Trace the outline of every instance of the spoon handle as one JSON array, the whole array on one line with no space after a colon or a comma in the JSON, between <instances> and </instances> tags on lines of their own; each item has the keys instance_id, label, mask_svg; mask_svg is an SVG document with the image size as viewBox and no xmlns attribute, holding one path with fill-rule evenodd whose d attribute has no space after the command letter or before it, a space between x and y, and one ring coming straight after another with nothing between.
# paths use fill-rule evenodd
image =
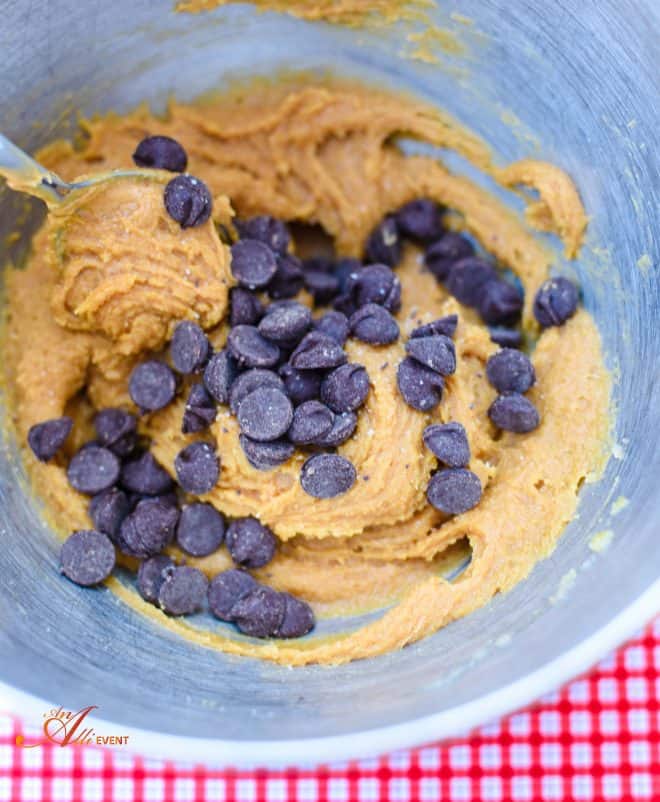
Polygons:
<instances>
[{"instance_id":1,"label":"spoon handle","mask_svg":"<svg viewBox=\"0 0 660 802\"><path fill-rule=\"evenodd\" d=\"M70 187L54 173L46 169L8 139L0 133L0 175L5 177L9 186L18 191L24 192L38 197L50 204L61 199Z\"/></svg>"}]
</instances>

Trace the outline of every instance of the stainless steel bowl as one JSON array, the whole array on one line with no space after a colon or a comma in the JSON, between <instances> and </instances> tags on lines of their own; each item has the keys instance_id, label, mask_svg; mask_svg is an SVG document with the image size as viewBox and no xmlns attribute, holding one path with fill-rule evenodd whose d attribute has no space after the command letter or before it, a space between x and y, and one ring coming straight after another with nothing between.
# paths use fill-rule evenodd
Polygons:
<instances>
[{"instance_id":1,"label":"stainless steel bowl","mask_svg":"<svg viewBox=\"0 0 660 802\"><path fill-rule=\"evenodd\" d=\"M91 592L55 579L57 542L40 517L10 437L4 437L0 454L0 622L0 706L36 722L54 704L73 710L94 704L96 731L131 734L130 748L159 756L231 763L329 760L372 753L452 735L530 700L581 670L639 626L660 607L660 485L659 290L660 128L658 124L660 12L654 0L532 0L514 5L493 0L462 0L459 11L473 26L450 16L449 3L431 13L439 26L454 30L467 47L463 55L440 54L440 64L402 59L414 21L376 32L339 28L233 6L200 16L174 15L171 0L100 0L17 3L3 0L0 4L0 102L3 132L30 149L74 130L76 113L127 109L146 99L161 109L170 92L186 100L239 76L270 73L279 68L326 69L413 92L444 107L491 142L504 160L539 154L567 169L576 179L592 221L585 250L574 268L584 289L585 303L601 326L609 367L614 371L615 453L601 482L584 488L577 519L569 526L553 556L539 564L529 579L479 612L396 654L332 669L316 667L294 670L230 657L189 644L133 613L106 590ZM0 241L19 224L28 234L16 197L5 191L1 198ZM589 549L593 534L606 528L615 532L611 545L602 555ZM1 251L20 259L27 237ZM622 494L629 505L613 517L611 505Z\"/></svg>"}]
</instances>

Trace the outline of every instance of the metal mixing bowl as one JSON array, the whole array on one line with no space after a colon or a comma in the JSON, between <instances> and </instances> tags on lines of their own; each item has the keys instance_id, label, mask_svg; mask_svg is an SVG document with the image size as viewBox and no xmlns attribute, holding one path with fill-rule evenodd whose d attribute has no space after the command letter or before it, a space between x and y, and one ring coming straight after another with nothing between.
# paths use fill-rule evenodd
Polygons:
<instances>
[{"instance_id":1,"label":"metal mixing bowl","mask_svg":"<svg viewBox=\"0 0 660 802\"><path fill-rule=\"evenodd\" d=\"M580 671L647 620L660 605L660 493L659 283L660 129L658 124L660 13L655 0L527 0L513 5L497 0L461 0L456 9L475 23L466 26L443 0L432 14L438 25L454 31L467 47L462 54L441 54L436 65L399 56L412 47L409 22L386 31L347 29L233 6L200 16L174 15L171 0L65 0L1 1L0 6L0 105L3 132L30 149L73 130L77 111L125 110L146 99L161 109L169 92L186 100L239 76L273 73L277 68L327 69L413 92L444 107L490 141L504 161L537 154L564 167L575 177L592 220L585 250L574 267L588 308L600 325L609 366L614 372L615 452L600 483L584 487L577 519L569 526L553 556L538 565L529 579L479 612L398 653L337 668L288 669L222 655L187 643L124 607L108 590L88 591L56 578L57 541L40 517L38 504L30 497L12 437L4 437L0 453L0 706L36 722L54 704L73 710L94 704L96 731L131 734L130 747L159 756L230 763L328 760L373 753L454 734L527 702ZM19 224L28 232L22 205L6 191L1 197L0 242ZM590 550L591 536L606 528L615 532L611 546L602 554ZM610 506L622 494L629 505L613 517ZM16 258L25 250L26 238L10 246Z\"/></svg>"}]
</instances>

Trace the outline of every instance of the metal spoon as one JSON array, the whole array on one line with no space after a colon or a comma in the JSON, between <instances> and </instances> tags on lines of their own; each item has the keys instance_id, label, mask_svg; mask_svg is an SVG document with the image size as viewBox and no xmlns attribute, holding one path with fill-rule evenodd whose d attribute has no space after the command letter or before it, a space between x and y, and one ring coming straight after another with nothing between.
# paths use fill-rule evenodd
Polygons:
<instances>
[{"instance_id":1,"label":"metal spoon","mask_svg":"<svg viewBox=\"0 0 660 802\"><path fill-rule=\"evenodd\" d=\"M40 198L49 206L54 206L61 202L73 191L84 189L115 178L130 177L154 178L154 170L120 169L104 172L78 182L67 183L57 175L37 162L0 133L0 175L4 176L12 189Z\"/></svg>"}]
</instances>

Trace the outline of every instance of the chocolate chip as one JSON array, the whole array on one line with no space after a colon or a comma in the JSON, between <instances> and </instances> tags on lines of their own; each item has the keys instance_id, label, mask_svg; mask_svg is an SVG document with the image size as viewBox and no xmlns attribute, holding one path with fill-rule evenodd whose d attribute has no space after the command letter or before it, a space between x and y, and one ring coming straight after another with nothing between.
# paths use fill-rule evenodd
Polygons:
<instances>
[{"instance_id":1,"label":"chocolate chip","mask_svg":"<svg viewBox=\"0 0 660 802\"><path fill-rule=\"evenodd\" d=\"M258 327L259 332L268 339L278 344L286 346L292 343L297 343L308 330L313 322L310 309L297 301L283 301L272 304L267 310Z\"/></svg>"},{"instance_id":2,"label":"chocolate chip","mask_svg":"<svg viewBox=\"0 0 660 802\"><path fill-rule=\"evenodd\" d=\"M263 315L264 311L263 305L256 295L249 290L242 287L233 287L230 291L230 326L233 327L243 324L252 325L256 325Z\"/></svg>"},{"instance_id":3,"label":"chocolate chip","mask_svg":"<svg viewBox=\"0 0 660 802\"><path fill-rule=\"evenodd\" d=\"M519 348L522 343L522 335L520 331L516 329L511 329L504 327L492 327L489 329L491 341L503 347L514 348Z\"/></svg>"},{"instance_id":4,"label":"chocolate chip","mask_svg":"<svg viewBox=\"0 0 660 802\"><path fill-rule=\"evenodd\" d=\"M237 420L243 434L256 440L265 441L271 441L280 438L288 429L293 418L293 407L287 395L280 389L272 387L262 386L249 393L239 404L237 414Z\"/></svg>"},{"instance_id":5,"label":"chocolate chip","mask_svg":"<svg viewBox=\"0 0 660 802\"><path fill-rule=\"evenodd\" d=\"M94 418L94 425L98 441L100 445L111 450L120 458L125 458L131 454L135 448L137 441L137 419L132 415L119 408L106 408L99 411Z\"/></svg>"},{"instance_id":6,"label":"chocolate chip","mask_svg":"<svg viewBox=\"0 0 660 802\"><path fill-rule=\"evenodd\" d=\"M28 443L36 458L44 463L52 459L63 446L73 427L73 420L67 416L49 420L33 425L29 430L27 438Z\"/></svg>"},{"instance_id":7,"label":"chocolate chip","mask_svg":"<svg viewBox=\"0 0 660 802\"><path fill-rule=\"evenodd\" d=\"M108 449L95 445L88 445L82 447L72 458L68 465L67 472L68 481L72 487L82 493L89 495L94 495L114 485L119 477L121 465L117 456Z\"/></svg>"},{"instance_id":8,"label":"chocolate chip","mask_svg":"<svg viewBox=\"0 0 660 802\"><path fill-rule=\"evenodd\" d=\"M300 445L312 444L317 442L330 432L334 421L334 413L324 404L314 399L303 403L295 409L291 425L288 432L288 436L291 442Z\"/></svg>"},{"instance_id":9,"label":"chocolate chip","mask_svg":"<svg viewBox=\"0 0 660 802\"><path fill-rule=\"evenodd\" d=\"M293 444L287 440L283 439L268 442L258 441L252 439L243 434L239 434L239 442L248 461L255 469L264 471L272 469L288 461L293 455L295 448Z\"/></svg>"},{"instance_id":10,"label":"chocolate chip","mask_svg":"<svg viewBox=\"0 0 660 802\"><path fill-rule=\"evenodd\" d=\"M533 309L535 317L542 327L559 326L563 324L575 313L579 300L579 293L577 287L569 280L562 276L548 279L539 289L536 295Z\"/></svg>"},{"instance_id":11,"label":"chocolate chip","mask_svg":"<svg viewBox=\"0 0 660 802\"><path fill-rule=\"evenodd\" d=\"M431 245L426 251L424 257L425 264L431 273L440 281L446 281L453 264L462 259L473 256L474 248L468 239L455 232L447 232L436 242Z\"/></svg>"},{"instance_id":12,"label":"chocolate chip","mask_svg":"<svg viewBox=\"0 0 660 802\"><path fill-rule=\"evenodd\" d=\"M431 424L424 429L423 440L427 448L445 465L452 468L462 468L467 466L470 460L470 447L465 429L459 422L450 422L443 424Z\"/></svg>"},{"instance_id":13,"label":"chocolate chip","mask_svg":"<svg viewBox=\"0 0 660 802\"><path fill-rule=\"evenodd\" d=\"M208 582L204 574L199 570L190 566L182 565L170 569L166 572L158 593L158 603L161 609L168 614L176 616L191 614L203 608L207 593Z\"/></svg>"},{"instance_id":14,"label":"chocolate chip","mask_svg":"<svg viewBox=\"0 0 660 802\"><path fill-rule=\"evenodd\" d=\"M185 320L176 325L170 345L170 356L175 369L180 373L185 374L198 373L202 371L208 360L211 352L211 347L207 337L202 328L192 321Z\"/></svg>"},{"instance_id":15,"label":"chocolate chip","mask_svg":"<svg viewBox=\"0 0 660 802\"><path fill-rule=\"evenodd\" d=\"M90 586L100 583L109 576L115 566L115 548L106 534L92 530L80 530L71 534L63 544L60 553L60 564L62 573L75 583L82 586Z\"/></svg>"},{"instance_id":16,"label":"chocolate chip","mask_svg":"<svg viewBox=\"0 0 660 802\"><path fill-rule=\"evenodd\" d=\"M341 346L332 338L318 331L310 331L302 340L292 354L289 361L292 367L302 370L316 370L336 367L346 362L347 358Z\"/></svg>"},{"instance_id":17,"label":"chocolate chip","mask_svg":"<svg viewBox=\"0 0 660 802\"><path fill-rule=\"evenodd\" d=\"M307 459L301 468L300 481L305 492L313 497L322 499L335 497L348 491L356 481L356 471L352 463L344 457L336 454L316 454Z\"/></svg>"},{"instance_id":18,"label":"chocolate chip","mask_svg":"<svg viewBox=\"0 0 660 802\"><path fill-rule=\"evenodd\" d=\"M518 290L505 280L499 278L487 282L481 287L477 308L483 320L488 324L498 324L511 323L518 319L523 305L523 299Z\"/></svg>"},{"instance_id":19,"label":"chocolate chip","mask_svg":"<svg viewBox=\"0 0 660 802\"><path fill-rule=\"evenodd\" d=\"M187 166L187 155L185 150L177 141L170 137L162 135L156 135L143 138L138 145L132 157L135 164L140 167L160 169L178 173L184 172Z\"/></svg>"},{"instance_id":20,"label":"chocolate chip","mask_svg":"<svg viewBox=\"0 0 660 802\"><path fill-rule=\"evenodd\" d=\"M206 503L193 503L183 507L179 519L176 532L176 539L179 546L188 554L198 557L206 556L216 551L221 545L224 539L225 531L225 520L222 514L211 505Z\"/></svg>"},{"instance_id":21,"label":"chocolate chip","mask_svg":"<svg viewBox=\"0 0 660 802\"><path fill-rule=\"evenodd\" d=\"M534 368L528 357L521 351L509 348L503 348L490 357L487 362L486 371L489 382L501 393L514 392L523 394L532 387L536 378Z\"/></svg>"},{"instance_id":22,"label":"chocolate chip","mask_svg":"<svg viewBox=\"0 0 660 802\"><path fill-rule=\"evenodd\" d=\"M410 337L412 339L436 335L443 335L450 338L454 336L458 321L458 317L455 313L442 318L437 319L427 324L420 325L411 332Z\"/></svg>"},{"instance_id":23,"label":"chocolate chip","mask_svg":"<svg viewBox=\"0 0 660 802\"><path fill-rule=\"evenodd\" d=\"M242 286L251 289L265 287L274 276L277 270L277 261L274 253L266 244L254 239L243 239L231 246L231 270L233 275Z\"/></svg>"},{"instance_id":24,"label":"chocolate chip","mask_svg":"<svg viewBox=\"0 0 660 802\"><path fill-rule=\"evenodd\" d=\"M442 216L442 209L433 200L421 198L409 202L400 208L396 214L396 218L399 230L403 235L419 242L430 242L439 238L443 233Z\"/></svg>"},{"instance_id":25,"label":"chocolate chip","mask_svg":"<svg viewBox=\"0 0 660 802\"><path fill-rule=\"evenodd\" d=\"M176 391L176 381L174 373L165 363L155 360L150 360L140 364L132 371L129 382L129 393L132 399L142 412L155 411L166 407L174 398Z\"/></svg>"},{"instance_id":26,"label":"chocolate chip","mask_svg":"<svg viewBox=\"0 0 660 802\"><path fill-rule=\"evenodd\" d=\"M334 416L332 428L322 437L318 438L314 444L325 447L336 447L347 441L353 434L357 425L357 415L351 411Z\"/></svg>"},{"instance_id":27,"label":"chocolate chip","mask_svg":"<svg viewBox=\"0 0 660 802\"><path fill-rule=\"evenodd\" d=\"M227 349L223 350L213 355L206 366L203 377L204 385L211 396L218 402L222 404L229 404L230 391L239 372L238 365Z\"/></svg>"},{"instance_id":28,"label":"chocolate chip","mask_svg":"<svg viewBox=\"0 0 660 802\"><path fill-rule=\"evenodd\" d=\"M156 604L158 599L158 594L168 572L174 568L175 564L169 556L163 555L157 555L141 561L137 575L137 587L140 594L146 601Z\"/></svg>"},{"instance_id":29,"label":"chocolate chip","mask_svg":"<svg viewBox=\"0 0 660 802\"><path fill-rule=\"evenodd\" d=\"M329 311L319 318L315 324L315 329L335 340L343 347L348 337L349 331L349 324L346 315L338 311Z\"/></svg>"},{"instance_id":30,"label":"chocolate chip","mask_svg":"<svg viewBox=\"0 0 660 802\"><path fill-rule=\"evenodd\" d=\"M279 370L280 375L283 379L286 392L292 402L296 405L306 401L318 398L323 375L318 372L310 370L298 370L286 362Z\"/></svg>"},{"instance_id":31,"label":"chocolate chip","mask_svg":"<svg viewBox=\"0 0 660 802\"><path fill-rule=\"evenodd\" d=\"M391 343L397 340L399 336L399 327L396 321L384 307L370 303L354 312L349 321L350 329L352 336L361 341L374 345L382 345Z\"/></svg>"},{"instance_id":32,"label":"chocolate chip","mask_svg":"<svg viewBox=\"0 0 660 802\"><path fill-rule=\"evenodd\" d=\"M228 569L216 575L208 585L208 602L211 613L221 621L234 622L234 609L237 603L259 587L258 583L249 573L236 569Z\"/></svg>"},{"instance_id":33,"label":"chocolate chip","mask_svg":"<svg viewBox=\"0 0 660 802\"><path fill-rule=\"evenodd\" d=\"M178 481L185 492L198 495L209 492L217 483L220 473L220 461L212 445L206 442L194 442L180 451L175 459L174 465Z\"/></svg>"},{"instance_id":34,"label":"chocolate chip","mask_svg":"<svg viewBox=\"0 0 660 802\"><path fill-rule=\"evenodd\" d=\"M304 286L304 278L302 264L298 258L291 254L282 255L277 257L277 269L275 274L268 285L267 290L269 297L273 299L286 299L295 297Z\"/></svg>"},{"instance_id":35,"label":"chocolate chip","mask_svg":"<svg viewBox=\"0 0 660 802\"><path fill-rule=\"evenodd\" d=\"M227 339L227 345L231 354L241 366L254 367L270 367L276 365L280 358L280 350L277 345L267 340L261 335L256 327L248 325L238 325L231 330Z\"/></svg>"},{"instance_id":36,"label":"chocolate chip","mask_svg":"<svg viewBox=\"0 0 660 802\"><path fill-rule=\"evenodd\" d=\"M313 256L315 257L306 258L302 263L304 271L328 273L334 273L334 262L332 258L323 256Z\"/></svg>"},{"instance_id":37,"label":"chocolate chip","mask_svg":"<svg viewBox=\"0 0 660 802\"><path fill-rule=\"evenodd\" d=\"M277 540L271 530L262 524L255 518L251 516L233 520L227 529L226 536L226 544L233 561L240 567L248 569L256 569L264 566L272 560L276 550Z\"/></svg>"},{"instance_id":38,"label":"chocolate chip","mask_svg":"<svg viewBox=\"0 0 660 802\"><path fill-rule=\"evenodd\" d=\"M184 228L201 225L209 219L212 209L212 196L207 186L199 179L187 174L182 174L173 179L165 186L164 201L168 214Z\"/></svg>"},{"instance_id":39,"label":"chocolate chip","mask_svg":"<svg viewBox=\"0 0 660 802\"><path fill-rule=\"evenodd\" d=\"M240 404L242 400L259 387L271 387L284 391L285 387L284 381L274 371L257 368L246 371L239 375L232 385L229 395L229 404L231 412L236 416Z\"/></svg>"},{"instance_id":40,"label":"chocolate chip","mask_svg":"<svg viewBox=\"0 0 660 802\"><path fill-rule=\"evenodd\" d=\"M365 402L370 389L369 375L362 365L350 363L339 367L330 373L324 380L321 386L321 400L336 413L355 411Z\"/></svg>"},{"instance_id":41,"label":"chocolate chip","mask_svg":"<svg viewBox=\"0 0 660 802\"><path fill-rule=\"evenodd\" d=\"M429 482L426 493L429 503L435 508L448 515L455 515L463 513L475 507L480 501L482 494L482 487L478 476L469 470L462 468L447 468L434 474Z\"/></svg>"},{"instance_id":42,"label":"chocolate chip","mask_svg":"<svg viewBox=\"0 0 660 802\"><path fill-rule=\"evenodd\" d=\"M410 339L406 344L406 351L410 356L443 376L453 375L456 369L456 359L454 343L449 337L441 334Z\"/></svg>"},{"instance_id":43,"label":"chocolate chip","mask_svg":"<svg viewBox=\"0 0 660 802\"><path fill-rule=\"evenodd\" d=\"M285 223L273 217L267 215L263 215L244 220L234 219L234 224L241 239L249 239L256 240L266 245L274 252L280 254L286 254L290 241L290 234Z\"/></svg>"},{"instance_id":44,"label":"chocolate chip","mask_svg":"<svg viewBox=\"0 0 660 802\"><path fill-rule=\"evenodd\" d=\"M147 498L140 501L132 512L123 521L120 527L117 543L121 551L128 555L140 558L146 558L158 554L173 540L179 515L178 508L158 498Z\"/></svg>"},{"instance_id":45,"label":"chocolate chip","mask_svg":"<svg viewBox=\"0 0 660 802\"><path fill-rule=\"evenodd\" d=\"M142 455L124 464L121 471L120 484L127 490L133 493L152 496L165 494L172 490L173 482L169 474L159 464L150 452L144 452Z\"/></svg>"},{"instance_id":46,"label":"chocolate chip","mask_svg":"<svg viewBox=\"0 0 660 802\"><path fill-rule=\"evenodd\" d=\"M402 253L402 245L398 225L394 216L387 216L371 233L367 240L365 251L368 261L374 263L381 263L393 268L400 261Z\"/></svg>"},{"instance_id":47,"label":"chocolate chip","mask_svg":"<svg viewBox=\"0 0 660 802\"><path fill-rule=\"evenodd\" d=\"M488 282L498 278L496 271L490 264L477 257L468 257L455 262L451 267L446 282L447 289L460 303L472 307L477 306L483 286Z\"/></svg>"},{"instance_id":48,"label":"chocolate chip","mask_svg":"<svg viewBox=\"0 0 660 802\"><path fill-rule=\"evenodd\" d=\"M120 489L112 487L92 497L88 510L96 530L105 533L115 542L122 522L129 513L131 506L127 495Z\"/></svg>"},{"instance_id":49,"label":"chocolate chip","mask_svg":"<svg viewBox=\"0 0 660 802\"><path fill-rule=\"evenodd\" d=\"M313 629L315 625L315 619L314 614L310 606L305 602L288 593L282 593L285 604L284 616L276 634L281 638L295 638L302 637Z\"/></svg>"},{"instance_id":50,"label":"chocolate chip","mask_svg":"<svg viewBox=\"0 0 660 802\"><path fill-rule=\"evenodd\" d=\"M339 292L339 280L334 274L323 272L316 270L305 270L303 274L304 282L305 287L312 296L316 305L324 305L329 303Z\"/></svg>"},{"instance_id":51,"label":"chocolate chip","mask_svg":"<svg viewBox=\"0 0 660 802\"><path fill-rule=\"evenodd\" d=\"M263 638L274 636L278 631L283 621L285 610L285 601L283 595L266 586L259 586L235 603L232 612L233 619L241 632L252 637Z\"/></svg>"},{"instance_id":52,"label":"chocolate chip","mask_svg":"<svg viewBox=\"0 0 660 802\"><path fill-rule=\"evenodd\" d=\"M398 366L397 375L397 381L398 387L404 399L408 405L420 411L426 412L436 407L441 400L444 387L442 376L411 357L405 357Z\"/></svg>"},{"instance_id":53,"label":"chocolate chip","mask_svg":"<svg viewBox=\"0 0 660 802\"><path fill-rule=\"evenodd\" d=\"M189 395L187 399L182 422L182 431L184 434L197 433L206 429L214 422L217 412L215 402L203 384L197 383L191 386Z\"/></svg>"},{"instance_id":54,"label":"chocolate chip","mask_svg":"<svg viewBox=\"0 0 660 802\"><path fill-rule=\"evenodd\" d=\"M540 423L540 416L532 402L522 395L517 393L510 393L496 397L488 411L488 415L492 422L500 429L516 433L527 433L537 428Z\"/></svg>"},{"instance_id":55,"label":"chocolate chip","mask_svg":"<svg viewBox=\"0 0 660 802\"><path fill-rule=\"evenodd\" d=\"M397 312L401 306L401 283L391 268L383 264L368 265L350 275L347 286L353 297L358 308L371 303L380 305L392 312Z\"/></svg>"},{"instance_id":56,"label":"chocolate chip","mask_svg":"<svg viewBox=\"0 0 660 802\"><path fill-rule=\"evenodd\" d=\"M333 301L332 305L335 310L342 313L348 318L356 311L357 307L354 298L350 292L346 292L338 295Z\"/></svg>"},{"instance_id":57,"label":"chocolate chip","mask_svg":"<svg viewBox=\"0 0 660 802\"><path fill-rule=\"evenodd\" d=\"M337 261L333 268L333 274L337 277L339 284L339 292L343 293L347 292L351 274L357 273L363 266L359 260L352 258L345 258Z\"/></svg>"}]
</instances>

